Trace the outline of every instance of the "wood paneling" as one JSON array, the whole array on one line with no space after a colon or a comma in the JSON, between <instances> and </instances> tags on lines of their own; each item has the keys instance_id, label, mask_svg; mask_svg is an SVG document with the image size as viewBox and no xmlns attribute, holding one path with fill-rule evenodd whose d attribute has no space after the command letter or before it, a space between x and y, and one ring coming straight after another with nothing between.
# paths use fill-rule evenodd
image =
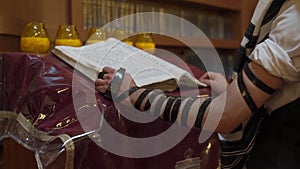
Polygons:
<instances>
[{"instance_id":1,"label":"wood paneling","mask_svg":"<svg viewBox=\"0 0 300 169\"><path fill-rule=\"evenodd\" d=\"M1 35L0 33L0 52L12 52L10 51L19 52L20 50L20 38L19 36L5 35Z\"/></svg>"},{"instance_id":2,"label":"wood paneling","mask_svg":"<svg viewBox=\"0 0 300 169\"><path fill-rule=\"evenodd\" d=\"M44 22L50 38L53 42L59 25L62 24L70 24L70 20L71 16L70 11L70 0L16 0L1 0L0 11L0 39L1 51L17 51L15 48L19 46L19 41L16 40L18 36L20 36L23 28L26 23L33 21L39 21Z\"/></svg>"},{"instance_id":3,"label":"wood paneling","mask_svg":"<svg viewBox=\"0 0 300 169\"><path fill-rule=\"evenodd\" d=\"M37 165L35 161L34 153L30 151L29 151L14 141L10 139L5 139L4 142L4 149L3 147L4 155L4 169L37 169Z\"/></svg>"}]
</instances>

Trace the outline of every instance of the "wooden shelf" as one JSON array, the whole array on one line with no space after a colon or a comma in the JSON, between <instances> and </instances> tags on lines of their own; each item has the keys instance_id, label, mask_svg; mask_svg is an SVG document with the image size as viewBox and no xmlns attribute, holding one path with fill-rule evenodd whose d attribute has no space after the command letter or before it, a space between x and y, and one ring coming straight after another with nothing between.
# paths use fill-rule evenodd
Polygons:
<instances>
[{"instance_id":1,"label":"wooden shelf","mask_svg":"<svg viewBox=\"0 0 300 169\"><path fill-rule=\"evenodd\" d=\"M188 2L198 4L204 5L212 7L221 8L226 10L239 11L241 10L241 7L240 0L185 0L183 1Z\"/></svg>"},{"instance_id":2,"label":"wooden shelf","mask_svg":"<svg viewBox=\"0 0 300 169\"><path fill-rule=\"evenodd\" d=\"M217 49L224 50L237 50L240 45L240 41L249 23L250 17L251 19L252 12L255 7L257 0L252 1L240 0L175 0L171 2L167 0L155 0L151 1L143 0L128 0L131 2L139 2L140 4L149 5L150 7L157 6L167 9L166 11L171 10L179 10L183 9L183 11L187 10L193 15L195 11L195 16L200 10L200 13L208 16L221 15L230 19L230 25L226 26L231 26L230 30L226 30L233 36L229 39L213 39L207 40L199 38L193 37L175 37L173 38L165 36L154 34L153 38L158 47L165 47L171 50L174 48L174 50L184 50L184 48L192 47L199 48L211 48L212 46ZM75 0L71 2L72 8L71 7L72 14L71 16L72 20L72 24L78 25L77 29L78 28L81 36L85 40L88 31L84 29L83 18L83 14L77 11L82 11L83 7L82 4L82 0ZM180 39L180 41L175 39Z\"/></svg>"},{"instance_id":3,"label":"wooden shelf","mask_svg":"<svg viewBox=\"0 0 300 169\"><path fill-rule=\"evenodd\" d=\"M203 48L210 48L213 46L214 48L223 49L237 49L239 46L239 40L230 40L232 39L227 40L219 39L210 39L212 40L198 38L188 37L170 37L162 35L160 35L154 34L156 35L152 35L153 39L155 42L157 46L168 47L185 47L190 46L188 47Z\"/></svg>"}]
</instances>

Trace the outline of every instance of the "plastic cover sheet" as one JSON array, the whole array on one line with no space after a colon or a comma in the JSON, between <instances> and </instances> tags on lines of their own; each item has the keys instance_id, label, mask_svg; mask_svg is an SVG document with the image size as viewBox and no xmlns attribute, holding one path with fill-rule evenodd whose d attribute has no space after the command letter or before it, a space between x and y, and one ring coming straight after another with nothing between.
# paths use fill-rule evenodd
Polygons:
<instances>
[{"instance_id":1,"label":"plastic cover sheet","mask_svg":"<svg viewBox=\"0 0 300 169\"><path fill-rule=\"evenodd\" d=\"M198 143L199 129L192 129L184 139L174 147L163 153L155 156L142 158L132 158L120 156L110 152L98 146L95 140L101 141L101 126L103 119L108 122L111 127L120 133L127 136L140 138L153 136L169 128L170 124L159 119L147 124L139 124L131 121L121 116L118 109L114 106L112 102L106 100L98 93L94 89L94 83L79 75L75 85L72 79L74 74L72 68L51 54L41 56L33 54L15 53L2 53L0 56L1 99L0 108L0 139L9 137L17 142L29 150L34 152L39 169L99 169L125 168L138 169L155 169L162 168L167 169L180 168L187 168L191 162L199 163L193 168L210 169L214 169L218 167L219 159L219 144L216 136L214 135L206 142L202 144ZM195 75L199 77L203 72L192 66L191 69ZM88 100L91 94L96 98L94 103ZM127 147L126 142L115 143ZM84 124L88 124L88 127L82 127ZM73 105L75 100L77 106Z\"/></svg>"}]
</instances>

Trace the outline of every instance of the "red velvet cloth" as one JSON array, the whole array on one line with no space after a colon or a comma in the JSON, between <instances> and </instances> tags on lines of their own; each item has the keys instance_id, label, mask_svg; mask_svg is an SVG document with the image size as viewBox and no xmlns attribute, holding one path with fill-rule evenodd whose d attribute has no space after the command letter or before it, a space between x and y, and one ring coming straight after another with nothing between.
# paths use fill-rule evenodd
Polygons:
<instances>
[{"instance_id":1,"label":"red velvet cloth","mask_svg":"<svg viewBox=\"0 0 300 169\"><path fill-rule=\"evenodd\" d=\"M94 84L82 76L77 84L72 84L73 72L72 68L50 53L42 57L34 54L14 53L2 53L2 77L0 77L2 82L1 97L3 110L14 111L18 113L22 113L36 128L54 135L65 133L71 136L77 136L85 132L80 123L77 116L73 101L72 94L85 104L88 91L92 90L96 96L98 104L104 104L108 109L108 113L105 114L105 118L113 128L120 132L129 136L138 137L146 137L158 134L168 128L172 124L159 119L147 124L140 124L132 122L119 115L112 102L104 99L101 94L94 91ZM217 168L219 157L219 145L215 134L206 142L202 144L198 144L200 129L191 129L188 135L177 145L165 153L155 156L147 158L132 158L122 157L111 153L99 147L88 137L81 137L78 139L74 139L75 145L75 158L74 165L76 169L110 169L114 168L149 169L156 169L160 168L167 169L173 169L177 161L183 160L187 158L186 153L192 151L189 157L200 157L202 161L201 164L201 169L213 169ZM87 106L79 110L86 118L92 128L98 126L99 113ZM190 70L198 79L204 72L194 67L189 65ZM62 164L52 164L47 168L63 168ZM172 59L173 58L163 58L180 66L182 63ZM208 89L201 89L199 93L209 93ZM208 152L207 146L212 145Z\"/></svg>"}]
</instances>

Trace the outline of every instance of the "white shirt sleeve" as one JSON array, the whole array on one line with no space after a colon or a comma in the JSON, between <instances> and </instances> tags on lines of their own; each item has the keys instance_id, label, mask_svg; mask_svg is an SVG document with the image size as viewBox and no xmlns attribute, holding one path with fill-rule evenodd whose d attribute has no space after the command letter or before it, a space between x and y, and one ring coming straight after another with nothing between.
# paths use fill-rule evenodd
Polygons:
<instances>
[{"instance_id":1,"label":"white shirt sleeve","mask_svg":"<svg viewBox=\"0 0 300 169\"><path fill-rule=\"evenodd\" d=\"M271 28L270 34L268 39L256 46L249 58L262 66L273 75L279 77L283 78L286 82L290 82L294 83L300 82L300 0L288 0L282 7L280 12L273 22Z\"/></svg>"}]
</instances>

